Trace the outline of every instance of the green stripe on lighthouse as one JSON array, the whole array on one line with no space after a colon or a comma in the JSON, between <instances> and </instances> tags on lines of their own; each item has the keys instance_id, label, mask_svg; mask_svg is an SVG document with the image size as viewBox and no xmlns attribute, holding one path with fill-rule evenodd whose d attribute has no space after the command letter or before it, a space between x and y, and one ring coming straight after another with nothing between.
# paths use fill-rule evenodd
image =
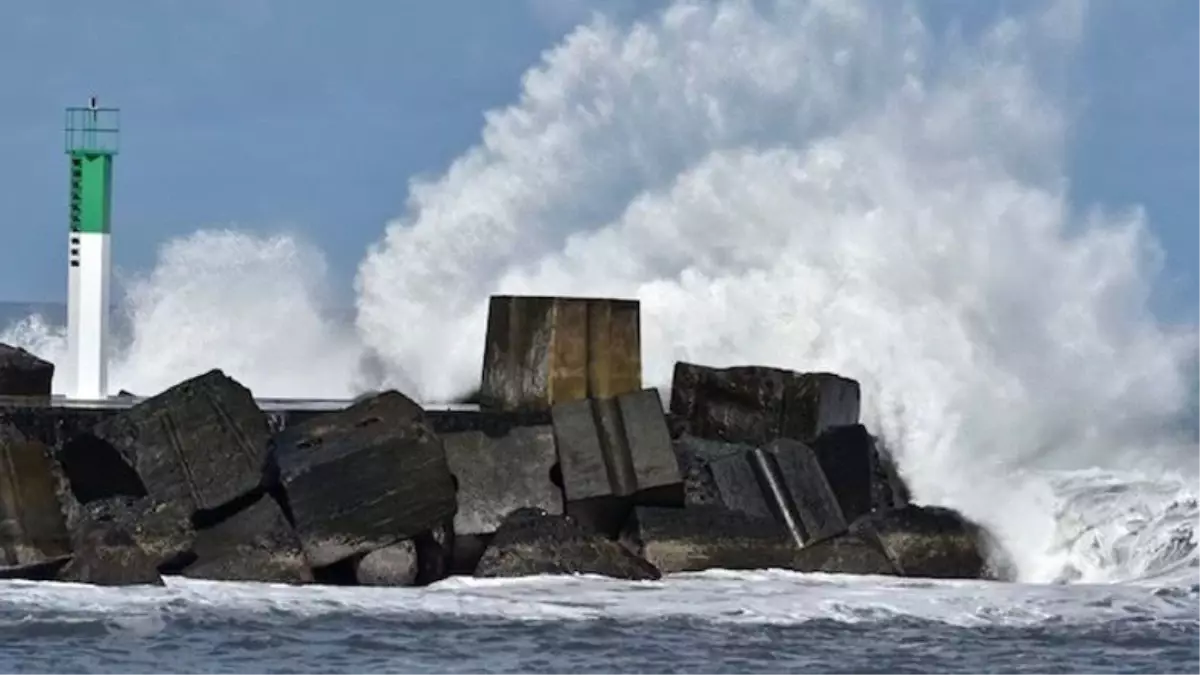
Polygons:
<instances>
[{"instance_id":1,"label":"green stripe on lighthouse","mask_svg":"<svg viewBox=\"0 0 1200 675\"><path fill-rule=\"evenodd\" d=\"M110 234L111 220L112 160L118 151L119 129L119 111L114 108L99 108L93 99L89 107L66 109L65 149L70 159L70 180L69 223L71 233Z\"/></svg>"},{"instance_id":2,"label":"green stripe on lighthouse","mask_svg":"<svg viewBox=\"0 0 1200 675\"><path fill-rule=\"evenodd\" d=\"M110 234L112 170L112 156L105 154L95 154L73 153L71 167L71 228L73 232Z\"/></svg>"}]
</instances>

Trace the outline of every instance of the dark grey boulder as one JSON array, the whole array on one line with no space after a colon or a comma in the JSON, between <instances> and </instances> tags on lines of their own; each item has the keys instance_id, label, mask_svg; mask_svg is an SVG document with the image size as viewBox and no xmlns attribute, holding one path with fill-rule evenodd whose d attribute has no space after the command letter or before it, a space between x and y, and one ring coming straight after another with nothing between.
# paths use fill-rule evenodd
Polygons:
<instances>
[{"instance_id":1,"label":"dark grey boulder","mask_svg":"<svg viewBox=\"0 0 1200 675\"><path fill-rule=\"evenodd\" d=\"M830 373L802 373L781 369L756 366L740 366L721 369L678 361L674 369L670 407L675 435L688 434L698 437L761 446L778 438L788 438L808 442L828 427L858 423L860 408L860 389L857 381Z\"/></svg>"},{"instance_id":2,"label":"dark grey boulder","mask_svg":"<svg viewBox=\"0 0 1200 675\"><path fill-rule=\"evenodd\" d=\"M940 507L910 505L901 509L873 512L852 523L851 532L863 538L876 540L899 574L912 577L985 579L996 577L993 569L988 563L988 548L991 544L989 536L983 528L952 509Z\"/></svg>"},{"instance_id":3,"label":"dark grey boulder","mask_svg":"<svg viewBox=\"0 0 1200 675\"><path fill-rule=\"evenodd\" d=\"M475 577L514 577L535 575L590 574L633 580L658 579L661 575L654 565L635 555L619 543L583 529L571 516L546 514L535 509L520 509L506 517L476 567Z\"/></svg>"},{"instance_id":4,"label":"dark grey boulder","mask_svg":"<svg viewBox=\"0 0 1200 675\"><path fill-rule=\"evenodd\" d=\"M55 367L53 363L43 360L22 348L0 343L0 397L33 397L50 398L52 391L52 383Z\"/></svg>"},{"instance_id":5,"label":"dark grey boulder","mask_svg":"<svg viewBox=\"0 0 1200 675\"><path fill-rule=\"evenodd\" d=\"M758 517L716 505L695 505L684 508L636 507L621 536L621 541L633 552L649 561L663 573L698 571L709 569L749 569L790 568L798 548L786 529L770 517Z\"/></svg>"},{"instance_id":6,"label":"dark grey boulder","mask_svg":"<svg viewBox=\"0 0 1200 675\"><path fill-rule=\"evenodd\" d=\"M416 543L410 539L370 552L356 562L356 581L361 585L374 586L410 586L416 584L419 571L418 553Z\"/></svg>"},{"instance_id":7,"label":"dark grey boulder","mask_svg":"<svg viewBox=\"0 0 1200 675\"><path fill-rule=\"evenodd\" d=\"M161 501L176 501L194 512L216 509L259 489L267 456L269 436L266 418L257 406L250 391L216 369L183 382L96 425L89 434L83 434L65 444L58 457L82 503L119 495L138 496L139 491Z\"/></svg>"},{"instance_id":8,"label":"dark grey boulder","mask_svg":"<svg viewBox=\"0 0 1200 675\"><path fill-rule=\"evenodd\" d=\"M392 390L357 403L344 410L316 416L285 429L274 438L274 462L271 481L282 487L291 517L312 567L322 567L419 535L453 519L456 512L456 492L441 438L431 429L419 404Z\"/></svg>"},{"instance_id":9,"label":"dark grey boulder","mask_svg":"<svg viewBox=\"0 0 1200 675\"><path fill-rule=\"evenodd\" d=\"M263 496L245 508L215 524L197 531L193 551L196 559L181 571L183 575L190 578L233 581L250 581L299 584L313 581L313 575L297 536L278 505L268 496Z\"/></svg>"},{"instance_id":10,"label":"dark grey boulder","mask_svg":"<svg viewBox=\"0 0 1200 675\"><path fill-rule=\"evenodd\" d=\"M0 422L0 565L18 565L35 564L57 558L70 553L70 542L63 509L58 495L60 482L49 449L41 442L29 439L13 426Z\"/></svg>"},{"instance_id":11,"label":"dark grey boulder","mask_svg":"<svg viewBox=\"0 0 1200 675\"><path fill-rule=\"evenodd\" d=\"M119 497L83 504L71 526L73 557L60 572L59 579L101 585L161 585L160 569L176 567L190 555L194 536L188 512L177 503L157 501L149 498Z\"/></svg>"}]
</instances>

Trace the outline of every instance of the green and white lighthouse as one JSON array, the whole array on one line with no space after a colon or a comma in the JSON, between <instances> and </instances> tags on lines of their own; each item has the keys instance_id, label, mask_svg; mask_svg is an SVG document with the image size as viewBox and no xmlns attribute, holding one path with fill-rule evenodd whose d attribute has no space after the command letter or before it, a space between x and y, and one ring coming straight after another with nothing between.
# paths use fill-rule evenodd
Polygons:
<instances>
[{"instance_id":1,"label":"green and white lighthouse","mask_svg":"<svg viewBox=\"0 0 1200 675\"><path fill-rule=\"evenodd\" d=\"M107 397L107 365L109 342L109 298L111 267L111 210L113 159L118 152L119 109L99 107L94 96L86 107L66 108L65 150L70 162L69 233L68 363L64 373L70 379L65 389L68 398L95 400Z\"/></svg>"}]
</instances>

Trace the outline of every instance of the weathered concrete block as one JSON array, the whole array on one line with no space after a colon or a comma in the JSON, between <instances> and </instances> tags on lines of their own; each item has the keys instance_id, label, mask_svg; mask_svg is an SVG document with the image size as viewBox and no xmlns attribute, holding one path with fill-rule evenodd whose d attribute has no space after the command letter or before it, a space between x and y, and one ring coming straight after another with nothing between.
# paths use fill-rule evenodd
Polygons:
<instances>
[{"instance_id":1,"label":"weathered concrete block","mask_svg":"<svg viewBox=\"0 0 1200 675\"><path fill-rule=\"evenodd\" d=\"M21 565L37 563L68 554L70 550L70 542L63 510L58 495L58 483L53 463L45 444L27 439L20 431L9 425L0 423L0 565Z\"/></svg>"},{"instance_id":2,"label":"weathered concrete block","mask_svg":"<svg viewBox=\"0 0 1200 675\"><path fill-rule=\"evenodd\" d=\"M274 444L274 471L286 494L293 521L311 565L321 567L413 537L453 519L456 511L455 488L441 440L431 429L420 406L398 392L390 391L359 402L344 410L317 416L277 434Z\"/></svg>"},{"instance_id":3,"label":"weathered concrete block","mask_svg":"<svg viewBox=\"0 0 1200 675\"><path fill-rule=\"evenodd\" d=\"M621 535L622 543L654 565L663 573L698 571L709 569L748 569L789 568L797 549L786 529L773 519L753 516L716 505L697 505L684 508L636 507Z\"/></svg>"},{"instance_id":4,"label":"weathered concrete block","mask_svg":"<svg viewBox=\"0 0 1200 675\"><path fill-rule=\"evenodd\" d=\"M156 501L148 498L117 497L82 505L75 522L71 523L73 558L60 572L60 580L105 585L135 585L139 584L162 585L159 569L174 567L190 553L194 535L187 510L177 503Z\"/></svg>"},{"instance_id":5,"label":"weathered concrete block","mask_svg":"<svg viewBox=\"0 0 1200 675\"><path fill-rule=\"evenodd\" d=\"M191 578L232 581L250 581L284 583L307 583L313 580L312 572L301 547L299 539L278 505L268 496L263 496L243 510L212 526L197 531L193 548L196 559L181 571L184 576Z\"/></svg>"},{"instance_id":6,"label":"weathered concrete block","mask_svg":"<svg viewBox=\"0 0 1200 675\"><path fill-rule=\"evenodd\" d=\"M799 373L782 369L753 366L743 366L718 369L679 361L674 369L670 410L676 424L676 435L687 434L699 437L761 446L777 438L789 438L808 442L828 427L858 423L861 392L856 381L829 373Z\"/></svg>"},{"instance_id":7,"label":"weathered concrete block","mask_svg":"<svg viewBox=\"0 0 1200 675\"><path fill-rule=\"evenodd\" d=\"M790 439L778 439L761 448L684 436L674 442L681 464L688 466L687 500L689 504L707 505L714 504L755 517L774 520L789 532L797 546L845 532L847 525L836 498L812 450L804 444Z\"/></svg>"},{"instance_id":8,"label":"weathered concrete block","mask_svg":"<svg viewBox=\"0 0 1200 675\"><path fill-rule=\"evenodd\" d=\"M447 461L457 486L457 512L454 518L454 533L461 536L492 533L497 529L506 514L523 507L537 507L550 514L562 514L562 490L556 482L558 461L553 428L550 424L531 427L518 427L497 438L478 431L442 434Z\"/></svg>"},{"instance_id":9,"label":"weathered concrete block","mask_svg":"<svg viewBox=\"0 0 1200 675\"><path fill-rule=\"evenodd\" d=\"M545 514L536 509L521 509L508 515L480 560L475 572L475 577L511 577L550 574L595 574L618 578L639 580L656 579L661 576L655 567L617 542L585 530L570 517Z\"/></svg>"},{"instance_id":10,"label":"weathered concrete block","mask_svg":"<svg viewBox=\"0 0 1200 675\"><path fill-rule=\"evenodd\" d=\"M368 553L356 563L356 579L359 584L371 586L413 586L418 578L419 567L417 546L413 540L405 540Z\"/></svg>"},{"instance_id":11,"label":"weathered concrete block","mask_svg":"<svg viewBox=\"0 0 1200 675\"><path fill-rule=\"evenodd\" d=\"M50 398L52 391L51 387L55 368L54 364L39 358L24 349L0 343L0 397L33 397Z\"/></svg>"},{"instance_id":12,"label":"weathered concrete block","mask_svg":"<svg viewBox=\"0 0 1200 675\"><path fill-rule=\"evenodd\" d=\"M681 506L684 500L682 480L657 391L652 388L610 399L590 399L557 404L552 410L554 433L557 445L567 512L586 526L614 534L625 520L632 505Z\"/></svg>"},{"instance_id":13,"label":"weathered concrete block","mask_svg":"<svg viewBox=\"0 0 1200 675\"><path fill-rule=\"evenodd\" d=\"M790 439L778 439L761 448L751 451L746 458L751 467L770 515L787 527L801 545L846 531L847 525L837 500L812 449L800 442Z\"/></svg>"},{"instance_id":14,"label":"weathered concrete block","mask_svg":"<svg viewBox=\"0 0 1200 675\"><path fill-rule=\"evenodd\" d=\"M122 463L133 468L148 494L158 500L180 502L195 511L215 509L260 488L270 437L265 416L257 406L250 391L216 369L183 382L95 426L90 433L82 435L65 444L59 457L77 495L84 484L89 485L87 502L137 490L125 467L117 465L117 456L102 447L106 444L118 452ZM103 456L108 466L100 470L97 458ZM106 475L103 482L95 481L95 475Z\"/></svg>"},{"instance_id":15,"label":"weathered concrete block","mask_svg":"<svg viewBox=\"0 0 1200 675\"><path fill-rule=\"evenodd\" d=\"M910 505L903 508L870 513L854 522L850 532L864 539L874 539L900 574L906 576L932 578L996 578L996 572L988 563L989 547L997 545L982 527L950 508Z\"/></svg>"},{"instance_id":16,"label":"weathered concrete block","mask_svg":"<svg viewBox=\"0 0 1200 675\"><path fill-rule=\"evenodd\" d=\"M490 302L480 400L481 407L507 410L548 408L558 403L589 398L607 398L641 389L640 326L640 306L637 300L596 299L531 296L492 296Z\"/></svg>"},{"instance_id":17,"label":"weathered concrete block","mask_svg":"<svg viewBox=\"0 0 1200 675\"><path fill-rule=\"evenodd\" d=\"M890 509L907 503L907 489L889 458L884 458L877 449L874 438L862 424L830 427L817 437L811 445L838 500L847 522L852 522L863 515L877 509Z\"/></svg>"}]
</instances>

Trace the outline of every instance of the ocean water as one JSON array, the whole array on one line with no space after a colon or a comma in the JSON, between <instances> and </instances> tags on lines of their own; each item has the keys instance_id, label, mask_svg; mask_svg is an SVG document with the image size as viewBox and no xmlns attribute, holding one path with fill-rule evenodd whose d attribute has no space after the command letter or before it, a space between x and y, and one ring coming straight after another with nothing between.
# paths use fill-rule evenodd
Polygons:
<instances>
[{"instance_id":1,"label":"ocean water","mask_svg":"<svg viewBox=\"0 0 1200 675\"><path fill-rule=\"evenodd\" d=\"M569 33L526 72L514 103L486 114L477 140L443 173L412 180L405 207L364 253L350 295L329 278L323 250L294 232L198 223L195 233L163 242L152 269L123 270L115 287L119 329L110 371L112 387L146 395L217 366L264 398L344 398L390 386L428 403L450 401L478 386L489 293L630 297L641 300L644 382L662 388L678 359L716 366L755 364L842 373L862 383L862 420L892 448L917 501L957 508L992 531L1016 572L1016 583L945 582L718 571L639 585L603 579L448 580L425 589L294 588L172 580L166 589L102 589L50 584L0 583L0 670L42 671L864 671L1197 672L1197 495L1200 491L1196 325L1167 322L1149 308L1162 253L1140 205L1078 203L1065 155L1078 105L1064 80L1088 25L1086 4L1066 0L1023 5L991 24L938 33L908 4L859 0L677 0L628 22L593 17ZM0 337L65 366L62 317L51 308L6 321Z\"/></svg>"},{"instance_id":2,"label":"ocean water","mask_svg":"<svg viewBox=\"0 0 1200 675\"><path fill-rule=\"evenodd\" d=\"M0 670L7 672L1043 672L1196 672L1200 658L1197 589L1150 585L1042 585L912 580L768 572L714 571L673 576L656 583L581 577L549 577L503 580L450 579L424 589L307 588L170 579L165 589L106 589L11 582L0 587Z\"/></svg>"}]
</instances>

